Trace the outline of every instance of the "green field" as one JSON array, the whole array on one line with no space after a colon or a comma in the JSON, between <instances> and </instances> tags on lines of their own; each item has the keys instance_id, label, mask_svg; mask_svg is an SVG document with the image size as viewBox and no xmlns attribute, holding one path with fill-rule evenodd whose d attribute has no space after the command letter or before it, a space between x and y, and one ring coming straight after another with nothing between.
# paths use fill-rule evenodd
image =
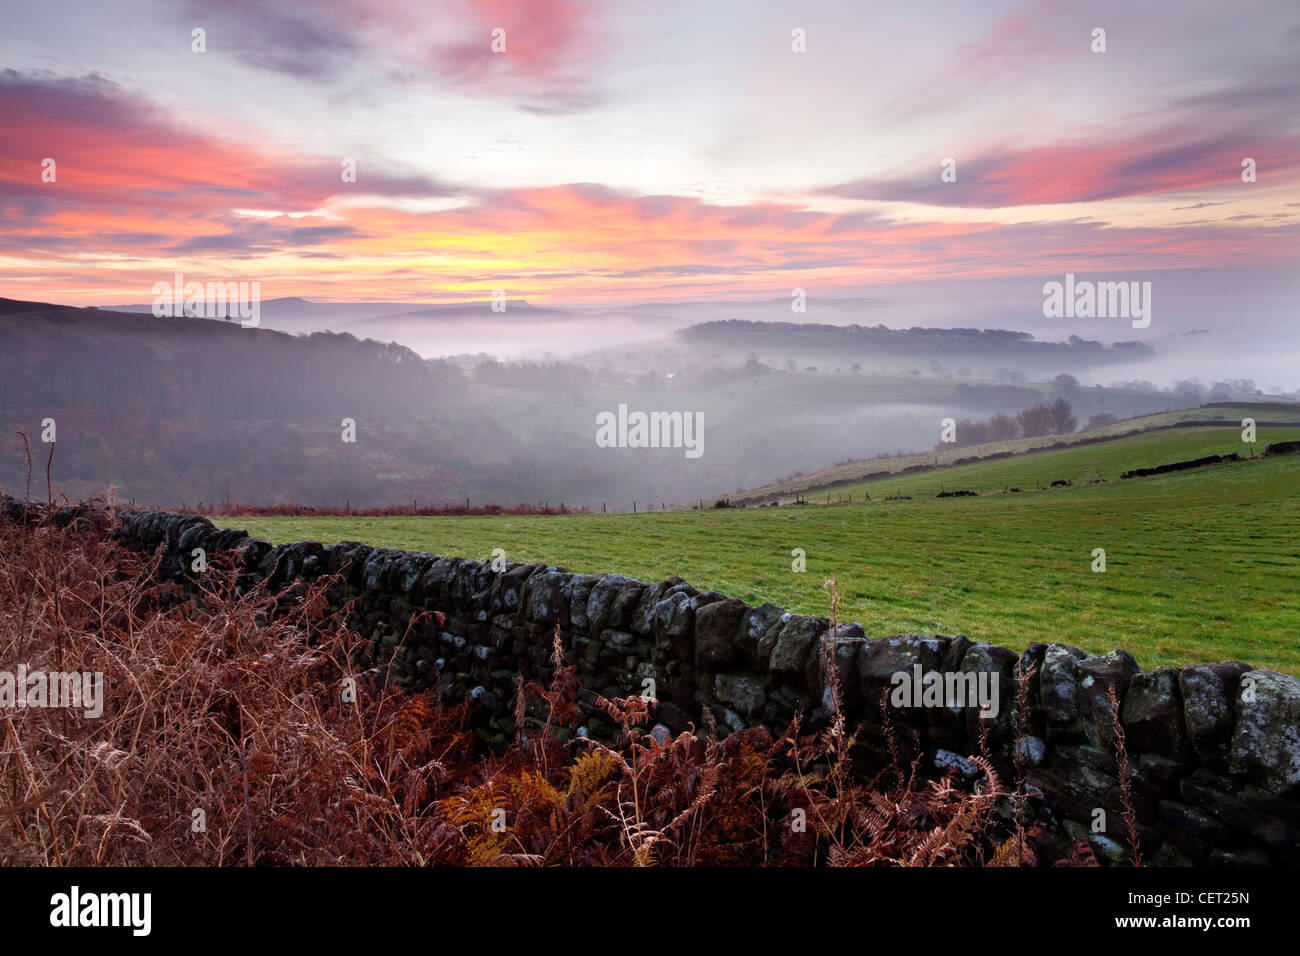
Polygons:
<instances>
[{"instance_id":1,"label":"green field","mask_svg":"<svg viewBox=\"0 0 1300 956\"><path fill-rule=\"evenodd\" d=\"M1262 450L1265 443L1300 438L1300 429L1261 429L1258 445L1242 445L1239 427L1172 429L1093 445L892 478L832 492L832 499L853 492L853 503L825 505L817 494L804 506L549 517L355 518L230 518L217 521L281 543L306 539L330 543L342 540L482 559L500 546L512 561L541 562L575 571L624 573L648 581L678 574L701 589L712 588L755 604L769 600L796 612L826 614L829 606L822 584L833 575L840 581L843 620L859 620L871 638L904 631L957 634L1018 649L1033 641L1067 642L1101 654L1119 646L1133 652L1143 668L1234 659L1300 676L1300 456L1275 456L1120 482L1120 471L1213 454ZM980 491L977 497L936 499L939 486ZM792 572L792 548L807 552L807 573ZM1106 573L1091 571L1095 547L1106 550ZM1037 490L1059 477L1076 481L1070 488ZM887 495L912 495L911 500L883 501ZM1105 483L1084 484L1100 473Z\"/></svg>"},{"instance_id":2,"label":"green field","mask_svg":"<svg viewBox=\"0 0 1300 956\"><path fill-rule=\"evenodd\" d=\"M854 485L863 475L885 470L900 472L906 467L933 463L944 467L961 458L1004 452L1021 453L1037 451L1065 440L1076 441L1084 438L1133 436L1135 440L1127 444L1084 445L1064 459L1045 453L1018 460L1003 470L975 471L972 485L951 484L946 478L921 483L927 489L932 483L937 493L942 480L947 487L994 488L1022 486L1046 476L1045 485L1058 478L1074 478L1073 474L1050 474L1059 462L1079 462L1086 471L1099 464L1108 478L1134 468L1229 451L1247 454L1249 449L1261 450L1265 444L1295 438L1295 429L1275 426L1300 422L1300 405L1264 404L1248 409L1209 406L1135 417L1067 438L1057 435L1018 439L965 447L945 446L942 450L841 463L780 482L745 491L740 497L752 500L793 500L797 494L814 494L860 492ZM1203 438L1189 438L1187 428L1171 428L1182 423L1238 420L1248 415L1258 423L1256 446L1242 445L1240 427L1189 429L1204 432ZM909 476L901 485L889 484L884 494L910 494L909 488L916 487Z\"/></svg>"}]
</instances>

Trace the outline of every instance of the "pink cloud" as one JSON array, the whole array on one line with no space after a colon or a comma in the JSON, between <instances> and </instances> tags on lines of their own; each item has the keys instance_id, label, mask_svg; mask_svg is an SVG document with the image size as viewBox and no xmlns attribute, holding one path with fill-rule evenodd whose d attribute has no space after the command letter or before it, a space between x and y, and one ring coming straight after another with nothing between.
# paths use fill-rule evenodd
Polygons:
<instances>
[{"instance_id":1,"label":"pink cloud","mask_svg":"<svg viewBox=\"0 0 1300 956\"><path fill-rule=\"evenodd\" d=\"M1240 184L1241 160L1248 155L1272 178L1293 178L1300 169L1300 138L1269 134L1258 136L1246 134L1176 141L1166 132L1154 132L1139 139L1120 142L1062 142L1024 150L985 151L968 157L957 156L957 182L942 183L938 162L921 172L877 180L861 180L830 188L828 194L849 198L906 201L938 206L990 208L1088 202L1198 190Z\"/></svg>"}]
</instances>

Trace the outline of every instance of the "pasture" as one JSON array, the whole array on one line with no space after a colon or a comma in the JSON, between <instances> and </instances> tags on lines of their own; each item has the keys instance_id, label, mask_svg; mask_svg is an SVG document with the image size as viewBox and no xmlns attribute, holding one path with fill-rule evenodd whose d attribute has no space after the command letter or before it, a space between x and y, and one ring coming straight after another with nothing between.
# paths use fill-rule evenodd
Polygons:
<instances>
[{"instance_id":1,"label":"pasture","mask_svg":"<svg viewBox=\"0 0 1300 956\"><path fill-rule=\"evenodd\" d=\"M752 603L771 601L799 613L827 613L826 578L839 578L843 619L860 621L871 638L904 631L958 634L1019 649L1034 641L1072 643L1094 652L1128 648L1144 668L1235 659L1300 675L1300 603L1296 587L1300 558L1300 456L1278 456L1120 482L1119 470L1243 449L1238 429L1197 427L1127 437L1106 443L887 479L858 487L852 504L790 506L539 517L362 518L344 517L216 519L279 543L308 539L331 543L343 540L484 560L500 546L512 561L542 563L590 573L614 571L649 581L677 574L701 589L711 588ZM1300 429L1264 432L1261 443L1300 438ZM938 499L939 486L980 491L977 496ZM1106 572L1092 571L1095 548L1106 550ZM796 547L806 552L806 572L791 570ZM1073 487L1037 490L1057 477L1075 480ZM1105 483L1081 484L1099 468ZM1004 484L1025 489L1019 494L1001 491Z\"/></svg>"}]
</instances>

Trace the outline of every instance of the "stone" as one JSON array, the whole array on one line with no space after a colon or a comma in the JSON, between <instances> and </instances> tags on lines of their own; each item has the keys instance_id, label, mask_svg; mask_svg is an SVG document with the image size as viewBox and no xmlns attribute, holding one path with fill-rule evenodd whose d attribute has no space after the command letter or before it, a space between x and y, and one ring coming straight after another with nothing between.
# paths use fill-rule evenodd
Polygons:
<instances>
[{"instance_id":1,"label":"stone","mask_svg":"<svg viewBox=\"0 0 1300 956\"><path fill-rule=\"evenodd\" d=\"M695 722L687 711L673 702L662 701L653 709L654 716L675 736L688 731L693 727Z\"/></svg>"},{"instance_id":2,"label":"stone","mask_svg":"<svg viewBox=\"0 0 1300 956\"><path fill-rule=\"evenodd\" d=\"M718 666L728 664L736 660L739 652L736 643L741 620L750 609L740 600L728 598L707 605L698 609L695 614L694 624L695 634L695 665L702 670L716 670Z\"/></svg>"},{"instance_id":3,"label":"stone","mask_svg":"<svg viewBox=\"0 0 1300 956\"><path fill-rule=\"evenodd\" d=\"M934 751L931 761L936 770L942 773L952 771L962 784L969 785L983 776L983 772L972 762L958 754L946 749L939 748Z\"/></svg>"},{"instance_id":4,"label":"stone","mask_svg":"<svg viewBox=\"0 0 1300 956\"><path fill-rule=\"evenodd\" d=\"M1229 766L1233 773L1245 774L1254 782L1272 792L1288 797L1300 796L1300 679L1268 670L1253 670L1241 676L1242 689L1253 681L1254 701L1243 700L1241 689L1237 694L1237 717L1232 736Z\"/></svg>"},{"instance_id":5,"label":"stone","mask_svg":"<svg viewBox=\"0 0 1300 956\"><path fill-rule=\"evenodd\" d=\"M1227 767L1236 712L1235 698L1240 677L1250 669L1248 665L1237 662L1226 662L1217 664L1195 665L1182 669L1179 677L1185 724L1192 748L1201 760L1213 767L1223 769Z\"/></svg>"},{"instance_id":6,"label":"stone","mask_svg":"<svg viewBox=\"0 0 1300 956\"><path fill-rule=\"evenodd\" d=\"M756 608L749 609L742 621L736 639L736 646L742 657L756 668L765 666L771 651L770 646L766 652L760 651L760 645L772 629L778 625L785 614L783 609L771 603L765 603Z\"/></svg>"},{"instance_id":7,"label":"stone","mask_svg":"<svg viewBox=\"0 0 1300 956\"><path fill-rule=\"evenodd\" d=\"M1229 780L1215 781L1211 773L1208 780L1198 773L1182 781L1180 791L1184 801L1205 811L1234 829L1242 832L1275 849L1300 848L1300 829L1285 822L1244 804L1238 798L1235 785Z\"/></svg>"},{"instance_id":8,"label":"stone","mask_svg":"<svg viewBox=\"0 0 1300 956\"><path fill-rule=\"evenodd\" d=\"M1120 709L1133 676L1141 672L1131 653L1116 649L1103 657L1091 657L1079 663L1078 701L1080 718L1086 738L1092 746L1113 751L1117 741L1114 728L1117 714L1109 699L1109 691L1113 686Z\"/></svg>"},{"instance_id":9,"label":"stone","mask_svg":"<svg viewBox=\"0 0 1300 956\"><path fill-rule=\"evenodd\" d=\"M591 588L586 613L589 629L594 637L606 627L606 621L613 602L629 579L619 574L608 574L600 577Z\"/></svg>"},{"instance_id":10,"label":"stone","mask_svg":"<svg viewBox=\"0 0 1300 956\"><path fill-rule=\"evenodd\" d=\"M460 571L460 563L454 559L440 558L428 564L418 588L424 596L425 601L435 606L445 606L448 602L450 586Z\"/></svg>"},{"instance_id":11,"label":"stone","mask_svg":"<svg viewBox=\"0 0 1300 956\"><path fill-rule=\"evenodd\" d=\"M1261 789L1251 784L1246 784L1241 788L1239 797L1243 803L1268 815L1285 821L1296 827L1300 827L1300 801L1284 799L1266 790Z\"/></svg>"},{"instance_id":12,"label":"stone","mask_svg":"<svg viewBox=\"0 0 1300 956\"><path fill-rule=\"evenodd\" d=\"M1196 808L1180 802L1169 800L1160 800L1158 807L1158 819L1161 823L1200 844L1222 844L1228 839L1229 833L1226 826L1208 814Z\"/></svg>"},{"instance_id":13,"label":"stone","mask_svg":"<svg viewBox=\"0 0 1300 956\"><path fill-rule=\"evenodd\" d=\"M1028 768L1036 768L1042 766L1045 760L1047 751L1046 744L1041 738L1031 735L1027 735L1020 738L1016 745L1016 754L1022 766Z\"/></svg>"},{"instance_id":14,"label":"stone","mask_svg":"<svg viewBox=\"0 0 1300 956\"><path fill-rule=\"evenodd\" d=\"M801 673L809 653L816 643L819 636L826 631L828 622L823 619L803 616L789 615L784 619L775 641L768 663L769 669L775 673Z\"/></svg>"},{"instance_id":15,"label":"stone","mask_svg":"<svg viewBox=\"0 0 1300 956\"><path fill-rule=\"evenodd\" d=\"M693 633L694 617L697 607L697 598L681 589L668 593L653 605L649 620L651 633L654 637L657 645L664 648L680 644Z\"/></svg>"},{"instance_id":16,"label":"stone","mask_svg":"<svg viewBox=\"0 0 1300 956\"><path fill-rule=\"evenodd\" d=\"M1126 738L1126 746L1129 754L1155 753L1181 761L1190 758L1191 749L1184 723L1181 693L1179 687L1179 670L1171 667L1162 667L1149 674L1137 674L1133 676L1121 710L1121 716Z\"/></svg>"},{"instance_id":17,"label":"stone","mask_svg":"<svg viewBox=\"0 0 1300 956\"><path fill-rule=\"evenodd\" d=\"M241 564L244 569L249 570L256 569L267 554L274 549L272 543L263 539L249 538L243 542L243 555Z\"/></svg>"},{"instance_id":18,"label":"stone","mask_svg":"<svg viewBox=\"0 0 1300 956\"><path fill-rule=\"evenodd\" d=\"M975 644L963 635L945 637L948 643L940 664L940 669L946 672L957 672L961 667L962 661L967 651Z\"/></svg>"},{"instance_id":19,"label":"stone","mask_svg":"<svg viewBox=\"0 0 1300 956\"><path fill-rule=\"evenodd\" d=\"M402 564L400 590L409 595L416 590L426 569L435 559L433 555L427 554L412 555Z\"/></svg>"},{"instance_id":20,"label":"stone","mask_svg":"<svg viewBox=\"0 0 1300 956\"><path fill-rule=\"evenodd\" d=\"M561 614L561 604L563 589L569 576L564 573L553 570L541 570L529 576L526 592L527 607L526 612L527 620L537 624L552 625L558 620Z\"/></svg>"},{"instance_id":21,"label":"stone","mask_svg":"<svg viewBox=\"0 0 1300 956\"><path fill-rule=\"evenodd\" d=\"M1086 766L1112 776L1116 768L1116 758L1113 752L1085 745L1073 745L1061 744L1053 749L1053 758L1063 766Z\"/></svg>"},{"instance_id":22,"label":"stone","mask_svg":"<svg viewBox=\"0 0 1300 956\"><path fill-rule=\"evenodd\" d=\"M631 632L606 629L600 633L600 642L620 648L624 648L633 645L637 639L637 636Z\"/></svg>"},{"instance_id":23,"label":"stone","mask_svg":"<svg viewBox=\"0 0 1300 956\"><path fill-rule=\"evenodd\" d=\"M974 675L975 701L968 700L972 682L969 678L963 682L967 699L964 709L966 734L973 740L979 740L982 725L986 725L991 747L1011 737L1013 724L1015 693L1014 672L1019 659L1017 654L1009 649L985 643L974 643L966 650L957 673ZM981 710L979 694L983 692L981 688L986 688L992 711L986 715ZM952 706L954 713L959 709Z\"/></svg>"},{"instance_id":24,"label":"stone","mask_svg":"<svg viewBox=\"0 0 1300 956\"><path fill-rule=\"evenodd\" d=\"M737 709L747 714L759 714L767 698L763 679L754 675L732 674L720 674L714 677L714 693L717 699L725 703L730 703Z\"/></svg>"},{"instance_id":25,"label":"stone","mask_svg":"<svg viewBox=\"0 0 1300 956\"><path fill-rule=\"evenodd\" d=\"M1088 657L1081 649L1062 644L1051 644L1045 650L1039 676L1041 705L1050 729L1066 729L1076 724L1079 716L1078 690L1079 664Z\"/></svg>"},{"instance_id":26,"label":"stone","mask_svg":"<svg viewBox=\"0 0 1300 956\"><path fill-rule=\"evenodd\" d=\"M571 628L575 631L587 631L589 627L589 621L587 615L587 605L592 588L599 579L597 575L583 575L575 574L570 577L568 586L569 592L569 614Z\"/></svg>"},{"instance_id":27,"label":"stone","mask_svg":"<svg viewBox=\"0 0 1300 956\"><path fill-rule=\"evenodd\" d=\"M1155 754L1140 754L1135 758L1131 758L1131 769L1135 769L1146 781L1154 783L1159 788L1170 788L1177 784L1185 769L1182 764L1172 759Z\"/></svg>"},{"instance_id":28,"label":"stone","mask_svg":"<svg viewBox=\"0 0 1300 956\"><path fill-rule=\"evenodd\" d=\"M858 674L858 653L868 642L859 624L839 624L834 635L827 629L822 632L806 656L803 675L803 686L808 689L810 696L819 699L823 710L829 713L834 709L824 673L824 659L833 642L835 650L836 676L839 684L841 709L848 714L857 714L860 710L861 695Z\"/></svg>"},{"instance_id":29,"label":"stone","mask_svg":"<svg viewBox=\"0 0 1300 956\"><path fill-rule=\"evenodd\" d=\"M630 624L636 608L639 604L641 595L645 588L645 584L625 578L622 586L614 596L610 603L605 626L612 628L627 628Z\"/></svg>"},{"instance_id":30,"label":"stone","mask_svg":"<svg viewBox=\"0 0 1300 956\"><path fill-rule=\"evenodd\" d=\"M878 714L882 694L892 694L894 674L905 673L909 681L913 679L914 667L919 664L923 673L938 669L945 647L942 641L920 634L897 634L866 644L858 653L860 691L866 712L874 717ZM893 708L887 698L885 704L892 718L924 723L923 709Z\"/></svg>"},{"instance_id":31,"label":"stone","mask_svg":"<svg viewBox=\"0 0 1300 956\"><path fill-rule=\"evenodd\" d=\"M501 576L500 587L500 593L503 606L506 610L515 611L521 607L528 580L531 575L542 566L532 564L530 565L518 565L510 568Z\"/></svg>"},{"instance_id":32,"label":"stone","mask_svg":"<svg viewBox=\"0 0 1300 956\"><path fill-rule=\"evenodd\" d=\"M637 604L633 610L628 626L629 629L639 634L648 635L652 633L654 607L671 585L665 582L661 582L643 587L639 594Z\"/></svg>"},{"instance_id":33,"label":"stone","mask_svg":"<svg viewBox=\"0 0 1300 956\"><path fill-rule=\"evenodd\" d=\"M1129 860L1129 850L1124 844L1101 833L1094 833L1090 828L1072 820L1067 820L1064 825L1067 832L1073 839L1082 840L1088 843L1096 857L1100 860L1105 860L1111 863L1123 863Z\"/></svg>"}]
</instances>

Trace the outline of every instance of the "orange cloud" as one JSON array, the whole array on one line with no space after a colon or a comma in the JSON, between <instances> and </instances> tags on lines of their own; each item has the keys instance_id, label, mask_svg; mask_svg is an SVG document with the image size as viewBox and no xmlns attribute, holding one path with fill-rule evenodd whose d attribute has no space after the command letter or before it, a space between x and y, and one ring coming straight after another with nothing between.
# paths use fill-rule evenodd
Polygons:
<instances>
[{"instance_id":1,"label":"orange cloud","mask_svg":"<svg viewBox=\"0 0 1300 956\"><path fill-rule=\"evenodd\" d=\"M0 205L7 227L0 239L0 275L10 296L76 303L146 301L152 284L178 270L197 277L260 280L264 296L429 300L469 297L504 287L513 298L619 301L766 294L804 287L823 295L873 282L1057 272L1102 267L1130 269L1220 265L1295 255L1294 227L1235 227L1224 210L1200 226L1117 230L1097 221L1006 224L912 218L901 222L858 212L831 214L777 201L725 207L691 197L630 195L593 183L523 189L463 190L422 177L368 173L363 184L343 184L336 159L277 156L178 126L101 79L60 80L0 73ZM1086 199L1136 180L1172 188L1211 179L1215 151L1163 162L1158 152L1128 154L1054 147L1002 157L970 189L996 205ZM58 181L40 181L42 157L57 158ZM429 211L416 202L439 198L455 200ZM901 198L888 184L869 194Z\"/></svg>"}]
</instances>

